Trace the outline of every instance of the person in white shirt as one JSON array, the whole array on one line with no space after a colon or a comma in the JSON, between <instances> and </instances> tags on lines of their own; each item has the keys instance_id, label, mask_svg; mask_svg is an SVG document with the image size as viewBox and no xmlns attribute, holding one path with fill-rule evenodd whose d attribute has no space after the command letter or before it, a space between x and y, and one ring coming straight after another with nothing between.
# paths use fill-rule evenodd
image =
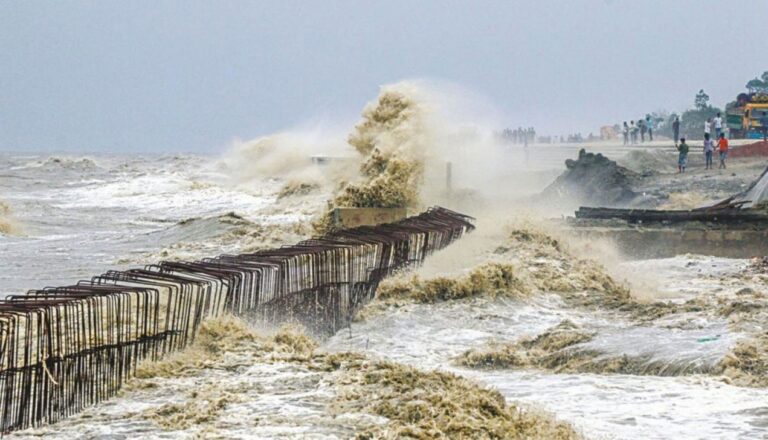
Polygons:
<instances>
[{"instance_id":1,"label":"person in white shirt","mask_svg":"<svg viewBox=\"0 0 768 440\"><path fill-rule=\"evenodd\" d=\"M717 113L717 115L714 119L714 126L716 134L716 139L719 139L722 132L722 118L720 113Z\"/></svg>"},{"instance_id":2,"label":"person in white shirt","mask_svg":"<svg viewBox=\"0 0 768 440\"><path fill-rule=\"evenodd\" d=\"M710 119L706 119L704 123L704 133L705 135L710 134L711 136L711 124L712 126Z\"/></svg>"}]
</instances>

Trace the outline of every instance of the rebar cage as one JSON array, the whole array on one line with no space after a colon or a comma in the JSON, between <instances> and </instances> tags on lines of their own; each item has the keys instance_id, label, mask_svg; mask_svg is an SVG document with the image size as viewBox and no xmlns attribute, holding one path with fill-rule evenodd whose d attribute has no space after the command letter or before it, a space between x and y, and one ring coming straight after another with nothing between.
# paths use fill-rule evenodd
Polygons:
<instances>
[{"instance_id":1,"label":"rebar cage","mask_svg":"<svg viewBox=\"0 0 768 440\"><path fill-rule=\"evenodd\" d=\"M474 228L473 218L436 206L421 214L395 223L344 230L289 246L247 254L225 255L193 262L163 262L138 269L111 271L70 286L50 287L0 299L0 428L3 433L54 422L115 395L125 381L133 375L138 363L146 359L156 360L167 353L183 349L193 342L203 320L229 313L274 324L291 321L300 323L315 334L330 335L349 323L355 311L373 298L380 281L397 270L421 264L428 255L447 246Z\"/></svg>"}]
</instances>

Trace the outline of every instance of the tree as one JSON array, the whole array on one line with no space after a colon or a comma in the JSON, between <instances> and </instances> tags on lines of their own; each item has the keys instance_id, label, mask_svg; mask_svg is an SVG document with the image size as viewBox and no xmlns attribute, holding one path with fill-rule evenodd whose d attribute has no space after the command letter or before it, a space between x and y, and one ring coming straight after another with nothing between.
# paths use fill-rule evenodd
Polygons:
<instances>
[{"instance_id":1,"label":"tree","mask_svg":"<svg viewBox=\"0 0 768 440\"><path fill-rule=\"evenodd\" d=\"M709 95L706 94L702 88L697 94L695 98L695 108L698 110L704 110L710 107L709 101L710 99Z\"/></svg>"},{"instance_id":2,"label":"tree","mask_svg":"<svg viewBox=\"0 0 768 440\"><path fill-rule=\"evenodd\" d=\"M768 71L765 71L760 78L755 78L749 81L746 85L746 87L750 93L763 93L768 94Z\"/></svg>"}]
</instances>

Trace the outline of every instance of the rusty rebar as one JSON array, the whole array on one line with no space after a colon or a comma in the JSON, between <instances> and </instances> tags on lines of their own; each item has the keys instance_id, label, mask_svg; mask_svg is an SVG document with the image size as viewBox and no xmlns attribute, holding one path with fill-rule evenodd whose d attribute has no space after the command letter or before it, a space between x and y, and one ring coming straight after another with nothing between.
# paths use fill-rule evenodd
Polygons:
<instances>
[{"instance_id":1,"label":"rusty rebar","mask_svg":"<svg viewBox=\"0 0 768 440\"><path fill-rule=\"evenodd\" d=\"M300 242L296 245L238 255L225 255L193 262L165 262L126 271L111 271L70 286L50 287L0 299L0 432L4 433L57 421L114 395L133 374L138 363L146 359L158 359L167 353L183 349L194 341L202 321L227 313L259 319L269 323L298 322L315 334L330 335L348 324L354 312L373 298L380 281L397 270L421 264L428 255L445 247L474 228L472 218L437 206L416 216L391 224L355 228Z\"/></svg>"}]
</instances>

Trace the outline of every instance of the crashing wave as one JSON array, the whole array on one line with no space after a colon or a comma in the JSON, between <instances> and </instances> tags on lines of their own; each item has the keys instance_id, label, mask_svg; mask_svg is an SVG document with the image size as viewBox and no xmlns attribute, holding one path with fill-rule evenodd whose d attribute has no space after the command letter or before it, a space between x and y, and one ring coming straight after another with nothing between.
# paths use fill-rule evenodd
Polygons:
<instances>
[{"instance_id":1,"label":"crashing wave","mask_svg":"<svg viewBox=\"0 0 768 440\"><path fill-rule=\"evenodd\" d=\"M319 383L326 387L331 401L308 423L322 423L322 419L335 420L341 415L357 438L371 438L411 436L421 438L458 438L471 434L472 438L484 439L516 437L525 438L578 439L582 436L571 426L536 408L508 403L498 391L480 386L467 379L445 372L421 370L397 363L377 360L355 353L327 353L319 350L316 343L296 327L285 327L270 335L258 333L240 318L225 317L203 324L199 337L190 349L158 362L148 362L139 366L136 377L129 382L127 392L153 392L155 379L182 376L196 379L186 387L195 387L184 401L174 401L144 410L138 417L149 420L164 430L206 432L214 429L229 408L247 401L250 390L211 378L209 371L231 371L259 364L296 365L305 377L315 376L308 385ZM242 423L241 419L228 419L229 423Z\"/></svg>"},{"instance_id":2,"label":"crashing wave","mask_svg":"<svg viewBox=\"0 0 768 440\"><path fill-rule=\"evenodd\" d=\"M515 342L490 341L485 346L468 350L457 358L456 362L462 366L479 369L538 369L561 373L626 374L633 375L676 376L696 374L719 374L724 370L716 363L706 364L685 359L677 360L659 359L649 355L630 356L625 354L614 355L586 345L596 334L566 320L536 336L523 338Z\"/></svg>"},{"instance_id":3,"label":"crashing wave","mask_svg":"<svg viewBox=\"0 0 768 440\"><path fill-rule=\"evenodd\" d=\"M376 102L368 105L363 111L362 119L348 139L348 143L356 150L360 157L359 177L351 181L343 182L332 203L333 207L369 207L386 208L397 207L416 208L420 206L420 189L423 182L428 133L424 122L425 106L415 95L409 86L402 84L383 89ZM323 233L331 229L330 211L315 223L316 232Z\"/></svg>"},{"instance_id":4,"label":"crashing wave","mask_svg":"<svg viewBox=\"0 0 768 440\"><path fill-rule=\"evenodd\" d=\"M320 190L320 185L316 183L310 183L298 181L288 181L280 190L277 195L277 199L279 200L291 197L299 197L308 195Z\"/></svg>"},{"instance_id":5,"label":"crashing wave","mask_svg":"<svg viewBox=\"0 0 768 440\"><path fill-rule=\"evenodd\" d=\"M404 300L417 303L433 303L481 296L493 298L500 297L517 297L526 296L531 293L530 286L516 276L516 267L510 264L496 263L485 263L471 270L468 274L457 277L439 277L428 279L422 279L417 276L383 281L377 292L377 300L387 303L393 303Z\"/></svg>"},{"instance_id":6,"label":"crashing wave","mask_svg":"<svg viewBox=\"0 0 768 440\"><path fill-rule=\"evenodd\" d=\"M596 301L623 303L630 302L629 290L611 277L601 265L593 261L580 259L572 256L560 241L533 227L519 227L509 231L505 242L500 243L486 255L486 260L467 272L424 279L419 276L405 276L383 281L376 296L379 304L374 303L373 307L399 302L430 303L476 297L496 298L501 297L525 297L537 292L554 292L578 302L584 294Z\"/></svg>"},{"instance_id":7,"label":"crashing wave","mask_svg":"<svg viewBox=\"0 0 768 440\"><path fill-rule=\"evenodd\" d=\"M88 158L76 158L58 157L52 156L38 163L40 167L51 169L64 169L78 171L92 171L99 168L97 164L92 160Z\"/></svg>"},{"instance_id":8,"label":"crashing wave","mask_svg":"<svg viewBox=\"0 0 768 440\"><path fill-rule=\"evenodd\" d=\"M309 229L304 222L282 222L268 223L254 222L234 212L208 217L194 217L182 220L162 231L154 233L155 242L164 247L160 250L120 259L117 264L138 263L161 260L176 261L193 260L224 251L231 253L244 253L276 247L305 239Z\"/></svg>"},{"instance_id":9,"label":"crashing wave","mask_svg":"<svg viewBox=\"0 0 768 440\"><path fill-rule=\"evenodd\" d=\"M363 120L355 128L348 141L363 158L360 170L363 181L348 183L336 197L335 204L339 206L356 207L416 207L419 203L419 187L423 178L425 145L422 144L425 129L422 119L424 110L421 105L413 96L397 88L384 88L376 103L369 105L363 112Z\"/></svg>"}]
</instances>

